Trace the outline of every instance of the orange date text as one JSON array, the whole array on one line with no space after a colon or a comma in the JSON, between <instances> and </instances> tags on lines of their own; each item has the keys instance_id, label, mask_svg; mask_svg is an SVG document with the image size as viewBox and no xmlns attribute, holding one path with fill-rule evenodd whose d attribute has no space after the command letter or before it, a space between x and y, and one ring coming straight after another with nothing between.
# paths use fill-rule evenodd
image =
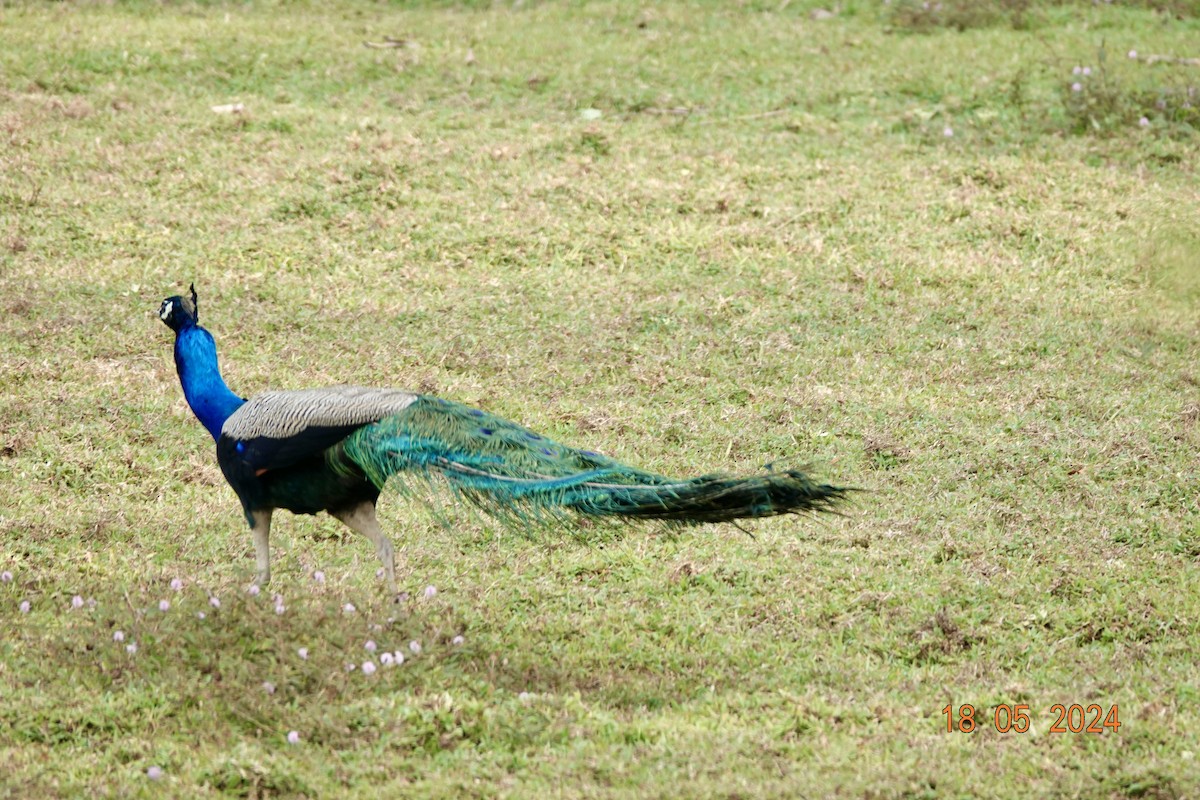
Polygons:
<instances>
[{"instance_id":1,"label":"orange date text","mask_svg":"<svg viewBox=\"0 0 1200 800\"><path fill-rule=\"evenodd\" d=\"M1027 733L1032 723L1030 708L1028 704L1002 704L989 709L978 709L970 704L954 705L949 703L941 711L946 718L946 732L974 733L978 728L989 726L998 733ZM1097 704L1083 705L1077 704L1065 705L1057 702L1049 708L1048 714L1054 718L1048 729L1048 733L1081 733L1102 734L1108 732L1117 733L1120 726L1118 706L1114 704L1107 709Z\"/></svg>"}]
</instances>

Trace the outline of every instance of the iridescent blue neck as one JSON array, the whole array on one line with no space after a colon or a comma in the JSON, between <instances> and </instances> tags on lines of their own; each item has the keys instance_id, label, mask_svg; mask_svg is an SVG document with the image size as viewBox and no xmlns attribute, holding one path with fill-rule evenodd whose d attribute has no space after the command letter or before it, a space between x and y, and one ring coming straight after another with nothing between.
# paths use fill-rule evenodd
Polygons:
<instances>
[{"instance_id":1,"label":"iridescent blue neck","mask_svg":"<svg viewBox=\"0 0 1200 800\"><path fill-rule=\"evenodd\" d=\"M175 361L185 397L192 410L215 440L219 438L223 424L245 401L230 390L220 375L214 338L203 327L192 324L178 330L174 348Z\"/></svg>"}]
</instances>

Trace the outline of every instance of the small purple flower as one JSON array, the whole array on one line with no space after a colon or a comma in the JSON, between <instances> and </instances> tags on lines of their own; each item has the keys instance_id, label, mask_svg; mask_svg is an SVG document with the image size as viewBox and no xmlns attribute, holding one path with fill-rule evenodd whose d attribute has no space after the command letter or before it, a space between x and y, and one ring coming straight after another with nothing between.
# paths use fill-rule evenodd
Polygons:
<instances>
[{"instance_id":1,"label":"small purple flower","mask_svg":"<svg viewBox=\"0 0 1200 800\"><path fill-rule=\"evenodd\" d=\"M262 686L263 690L268 694L274 694L276 690L275 686L272 682L268 681L263 681Z\"/></svg>"},{"instance_id":2,"label":"small purple flower","mask_svg":"<svg viewBox=\"0 0 1200 800\"><path fill-rule=\"evenodd\" d=\"M320 583L325 583L325 573L320 570L316 570L313 574L313 578L315 582Z\"/></svg>"},{"instance_id":3,"label":"small purple flower","mask_svg":"<svg viewBox=\"0 0 1200 800\"><path fill-rule=\"evenodd\" d=\"M1076 82L1071 85L1071 90L1076 93L1081 92L1083 87L1081 83Z\"/></svg>"},{"instance_id":4,"label":"small purple flower","mask_svg":"<svg viewBox=\"0 0 1200 800\"><path fill-rule=\"evenodd\" d=\"M26 614L30 613L31 607L30 601L24 599L19 605L19 611Z\"/></svg>"},{"instance_id":5,"label":"small purple flower","mask_svg":"<svg viewBox=\"0 0 1200 800\"><path fill-rule=\"evenodd\" d=\"M405 661L405 654L400 650L398 650L393 653L394 661L396 666L402 665Z\"/></svg>"},{"instance_id":6,"label":"small purple flower","mask_svg":"<svg viewBox=\"0 0 1200 800\"><path fill-rule=\"evenodd\" d=\"M288 743L294 745L299 744L300 740L300 734L294 730L289 732L286 737Z\"/></svg>"},{"instance_id":7,"label":"small purple flower","mask_svg":"<svg viewBox=\"0 0 1200 800\"><path fill-rule=\"evenodd\" d=\"M458 646L464 644L465 640L462 635L457 635L453 637L452 642L453 645Z\"/></svg>"},{"instance_id":8,"label":"small purple flower","mask_svg":"<svg viewBox=\"0 0 1200 800\"><path fill-rule=\"evenodd\" d=\"M353 614L356 610L355 606L351 603L346 603L343 607L344 613L349 614Z\"/></svg>"},{"instance_id":9,"label":"small purple flower","mask_svg":"<svg viewBox=\"0 0 1200 800\"><path fill-rule=\"evenodd\" d=\"M117 630L112 634L113 641L118 643L123 642L125 638L125 633L121 630Z\"/></svg>"},{"instance_id":10,"label":"small purple flower","mask_svg":"<svg viewBox=\"0 0 1200 800\"><path fill-rule=\"evenodd\" d=\"M286 611L286 606L281 603L277 603L274 608L276 615L281 615Z\"/></svg>"},{"instance_id":11,"label":"small purple flower","mask_svg":"<svg viewBox=\"0 0 1200 800\"><path fill-rule=\"evenodd\" d=\"M256 584L251 584L247 589L247 593L251 596L258 596L260 593L260 587Z\"/></svg>"},{"instance_id":12,"label":"small purple flower","mask_svg":"<svg viewBox=\"0 0 1200 800\"><path fill-rule=\"evenodd\" d=\"M437 594L436 586L430 585L425 588L423 593L426 600L434 598Z\"/></svg>"},{"instance_id":13,"label":"small purple flower","mask_svg":"<svg viewBox=\"0 0 1200 800\"><path fill-rule=\"evenodd\" d=\"M1082 71L1082 75L1085 76L1090 76L1092 72L1091 68L1089 67L1083 67Z\"/></svg>"},{"instance_id":14,"label":"small purple flower","mask_svg":"<svg viewBox=\"0 0 1200 800\"><path fill-rule=\"evenodd\" d=\"M369 661L364 661L361 668L364 675L372 675L376 670L376 666L373 662L368 660Z\"/></svg>"},{"instance_id":15,"label":"small purple flower","mask_svg":"<svg viewBox=\"0 0 1200 800\"><path fill-rule=\"evenodd\" d=\"M377 647L376 643L372 640L368 640L364 645L364 649L372 653L376 652Z\"/></svg>"},{"instance_id":16,"label":"small purple flower","mask_svg":"<svg viewBox=\"0 0 1200 800\"><path fill-rule=\"evenodd\" d=\"M356 663L348 662L345 665L345 672L353 672L357 667Z\"/></svg>"},{"instance_id":17,"label":"small purple flower","mask_svg":"<svg viewBox=\"0 0 1200 800\"><path fill-rule=\"evenodd\" d=\"M298 647L297 652L300 658L306 660L308 657L309 652L307 647Z\"/></svg>"},{"instance_id":18,"label":"small purple flower","mask_svg":"<svg viewBox=\"0 0 1200 800\"><path fill-rule=\"evenodd\" d=\"M1138 59L1138 52L1134 49L1130 49L1127 54L1129 59Z\"/></svg>"},{"instance_id":19,"label":"small purple flower","mask_svg":"<svg viewBox=\"0 0 1200 800\"><path fill-rule=\"evenodd\" d=\"M131 655L136 654L138 647L136 642L131 641L126 645L126 649L127 653Z\"/></svg>"},{"instance_id":20,"label":"small purple flower","mask_svg":"<svg viewBox=\"0 0 1200 800\"><path fill-rule=\"evenodd\" d=\"M71 603L73 609L78 609L84 607L84 599L79 595L77 595L72 598Z\"/></svg>"},{"instance_id":21,"label":"small purple flower","mask_svg":"<svg viewBox=\"0 0 1200 800\"><path fill-rule=\"evenodd\" d=\"M1145 128L1151 126L1150 120L1144 116L1139 119L1139 126Z\"/></svg>"},{"instance_id":22,"label":"small purple flower","mask_svg":"<svg viewBox=\"0 0 1200 800\"><path fill-rule=\"evenodd\" d=\"M10 583L13 579L13 575L11 571L5 570L2 572L0 572L0 582L5 583Z\"/></svg>"},{"instance_id":23,"label":"small purple flower","mask_svg":"<svg viewBox=\"0 0 1200 800\"><path fill-rule=\"evenodd\" d=\"M161 779L164 774L163 770L157 766L150 766L145 773L150 780L156 781Z\"/></svg>"},{"instance_id":24,"label":"small purple flower","mask_svg":"<svg viewBox=\"0 0 1200 800\"><path fill-rule=\"evenodd\" d=\"M206 613L202 611L198 611L196 615L198 619L203 620L206 618Z\"/></svg>"},{"instance_id":25,"label":"small purple flower","mask_svg":"<svg viewBox=\"0 0 1200 800\"><path fill-rule=\"evenodd\" d=\"M943 128L943 136L946 138L950 138L954 136L954 132L951 126L948 125Z\"/></svg>"},{"instance_id":26,"label":"small purple flower","mask_svg":"<svg viewBox=\"0 0 1200 800\"><path fill-rule=\"evenodd\" d=\"M214 608L220 608L221 603L218 597L214 596L210 596L209 601L210 605Z\"/></svg>"},{"instance_id":27,"label":"small purple flower","mask_svg":"<svg viewBox=\"0 0 1200 800\"><path fill-rule=\"evenodd\" d=\"M1077 76L1083 73L1083 67L1076 65L1072 70L1072 74Z\"/></svg>"},{"instance_id":28,"label":"small purple flower","mask_svg":"<svg viewBox=\"0 0 1200 800\"><path fill-rule=\"evenodd\" d=\"M410 641L409 646L410 651L414 654L418 654L421 652L422 648L421 644L417 641L413 640L414 641Z\"/></svg>"},{"instance_id":29,"label":"small purple flower","mask_svg":"<svg viewBox=\"0 0 1200 800\"><path fill-rule=\"evenodd\" d=\"M184 585L182 580L178 578L173 578L170 582L170 588L175 591L181 591Z\"/></svg>"},{"instance_id":30,"label":"small purple flower","mask_svg":"<svg viewBox=\"0 0 1200 800\"><path fill-rule=\"evenodd\" d=\"M164 599L159 602L158 607L161 612L167 612L170 608L170 601Z\"/></svg>"},{"instance_id":31,"label":"small purple flower","mask_svg":"<svg viewBox=\"0 0 1200 800\"><path fill-rule=\"evenodd\" d=\"M383 652L379 657L381 664L388 667L395 665L395 659L391 652Z\"/></svg>"}]
</instances>

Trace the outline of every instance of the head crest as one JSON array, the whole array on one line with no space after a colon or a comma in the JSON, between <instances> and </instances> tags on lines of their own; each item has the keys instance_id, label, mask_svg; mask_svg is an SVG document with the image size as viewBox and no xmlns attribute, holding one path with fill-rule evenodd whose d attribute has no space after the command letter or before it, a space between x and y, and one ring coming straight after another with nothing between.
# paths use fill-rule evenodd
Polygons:
<instances>
[{"instance_id":1,"label":"head crest","mask_svg":"<svg viewBox=\"0 0 1200 800\"><path fill-rule=\"evenodd\" d=\"M189 288L189 296L173 296L166 299L162 302L159 312L160 319L171 328L177 332L187 327L198 325L198 299L193 283Z\"/></svg>"}]
</instances>

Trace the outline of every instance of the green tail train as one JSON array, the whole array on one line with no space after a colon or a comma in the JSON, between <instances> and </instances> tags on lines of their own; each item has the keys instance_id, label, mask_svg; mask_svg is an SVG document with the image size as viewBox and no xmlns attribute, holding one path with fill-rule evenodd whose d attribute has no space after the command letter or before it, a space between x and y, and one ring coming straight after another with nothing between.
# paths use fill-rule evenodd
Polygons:
<instances>
[{"instance_id":1,"label":"green tail train","mask_svg":"<svg viewBox=\"0 0 1200 800\"><path fill-rule=\"evenodd\" d=\"M683 524L730 521L812 511L830 511L850 490L812 481L801 471L785 470L746 477L713 474L687 479L676 479L642 471L594 452L563 446L509 421L463 405L423 395L405 410L359 429L345 439L340 452L381 489L390 477L405 491L415 479L443 478L455 494L499 518L538 519L572 513L585 516L661 520Z\"/></svg>"}]
</instances>

